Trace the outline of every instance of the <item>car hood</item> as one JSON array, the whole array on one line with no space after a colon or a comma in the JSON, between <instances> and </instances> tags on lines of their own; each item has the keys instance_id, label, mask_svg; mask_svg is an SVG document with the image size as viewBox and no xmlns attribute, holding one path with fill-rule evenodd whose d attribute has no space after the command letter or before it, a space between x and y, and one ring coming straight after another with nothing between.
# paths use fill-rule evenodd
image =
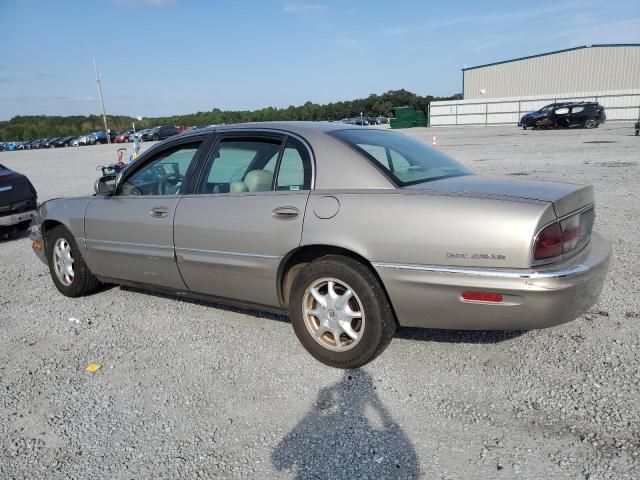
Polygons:
<instances>
[{"instance_id":1,"label":"car hood","mask_svg":"<svg viewBox=\"0 0 640 480\"><path fill-rule=\"evenodd\" d=\"M503 178L497 177L487 177L476 175L465 175L426 182L410 186L406 188L445 193L472 196L480 198L496 197L552 202L557 215L560 217L579 209L594 202L594 196L593 187L575 184Z\"/></svg>"}]
</instances>

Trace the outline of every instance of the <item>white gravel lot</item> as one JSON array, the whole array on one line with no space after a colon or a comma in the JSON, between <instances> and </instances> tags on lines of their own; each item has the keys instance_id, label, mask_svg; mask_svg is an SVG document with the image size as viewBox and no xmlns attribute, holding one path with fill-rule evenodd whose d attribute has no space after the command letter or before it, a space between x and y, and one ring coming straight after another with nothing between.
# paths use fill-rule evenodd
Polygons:
<instances>
[{"instance_id":1,"label":"white gravel lot","mask_svg":"<svg viewBox=\"0 0 640 480\"><path fill-rule=\"evenodd\" d=\"M640 479L640 280L640 142L629 123L608 123L595 130L534 131L505 127L411 129L405 132L429 141L437 134L438 147L480 174L595 184L597 203L596 229L613 241L614 255L600 304L575 321L551 329L522 333L494 332L456 332L402 329L383 355L361 370L344 372L323 366L304 351L285 318L114 287L83 299L67 299L56 291L45 267L33 256L28 238L0 240L0 479L324 478L526 479ZM96 165L113 162L116 146L101 146L20 152L0 152L0 162L28 175L39 192L40 201L56 196L92 193ZM93 375L84 369L92 361L103 367Z\"/></svg>"}]
</instances>

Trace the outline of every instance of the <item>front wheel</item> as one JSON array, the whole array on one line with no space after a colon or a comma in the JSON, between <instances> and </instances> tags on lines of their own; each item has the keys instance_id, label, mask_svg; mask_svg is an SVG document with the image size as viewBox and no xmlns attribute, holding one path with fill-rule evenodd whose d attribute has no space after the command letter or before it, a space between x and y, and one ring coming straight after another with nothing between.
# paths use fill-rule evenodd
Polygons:
<instances>
[{"instance_id":1,"label":"front wheel","mask_svg":"<svg viewBox=\"0 0 640 480\"><path fill-rule=\"evenodd\" d=\"M333 367L349 369L362 366L375 358L384 351L395 334L396 324L394 316L384 291L374 274L365 266L352 258L335 255L328 255L312 262L304 267L295 278L290 298L290 313L295 333L307 351L319 361Z\"/></svg>"},{"instance_id":2,"label":"front wheel","mask_svg":"<svg viewBox=\"0 0 640 480\"><path fill-rule=\"evenodd\" d=\"M153 135L152 140L154 141L158 141L159 139L158 135Z\"/></svg>"},{"instance_id":3,"label":"front wheel","mask_svg":"<svg viewBox=\"0 0 640 480\"><path fill-rule=\"evenodd\" d=\"M585 123L584 126L585 128L590 129L595 128L598 126L598 122L596 120L592 119L588 119Z\"/></svg>"},{"instance_id":4,"label":"front wheel","mask_svg":"<svg viewBox=\"0 0 640 480\"><path fill-rule=\"evenodd\" d=\"M87 267L71 233L64 226L57 226L47 236L47 251L50 274L57 289L64 295L70 297L77 297L89 294L97 290L100 283Z\"/></svg>"}]
</instances>

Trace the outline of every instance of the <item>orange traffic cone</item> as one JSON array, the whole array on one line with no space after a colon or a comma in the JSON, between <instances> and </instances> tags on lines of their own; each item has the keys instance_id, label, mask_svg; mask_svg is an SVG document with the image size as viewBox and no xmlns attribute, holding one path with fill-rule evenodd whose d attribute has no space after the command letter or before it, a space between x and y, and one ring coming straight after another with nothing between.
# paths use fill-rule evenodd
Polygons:
<instances>
[{"instance_id":1,"label":"orange traffic cone","mask_svg":"<svg viewBox=\"0 0 640 480\"><path fill-rule=\"evenodd\" d=\"M432 137L432 147L437 147L437 141L435 133Z\"/></svg>"}]
</instances>

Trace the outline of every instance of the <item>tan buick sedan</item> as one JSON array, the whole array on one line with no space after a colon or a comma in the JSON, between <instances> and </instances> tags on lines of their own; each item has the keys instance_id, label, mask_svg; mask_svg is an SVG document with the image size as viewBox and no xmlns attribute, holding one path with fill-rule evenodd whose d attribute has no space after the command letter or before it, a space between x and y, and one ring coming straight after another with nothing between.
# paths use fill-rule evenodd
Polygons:
<instances>
[{"instance_id":1,"label":"tan buick sedan","mask_svg":"<svg viewBox=\"0 0 640 480\"><path fill-rule=\"evenodd\" d=\"M476 176L453 159L419 141L399 133L332 123L285 122L226 126L179 135L152 147L118 176L98 179L94 196L49 200L40 206L32 236L34 252L49 266L53 282L62 294L75 297L92 293L101 282L138 286L260 309L289 313L298 339L315 358L334 367L350 368L365 364L383 351L393 337L397 325L455 329L527 329L547 327L577 318L596 302L603 286L610 255L610 243L594 231L594 194L591 186Z\"/></svg>"}]
</instances>

